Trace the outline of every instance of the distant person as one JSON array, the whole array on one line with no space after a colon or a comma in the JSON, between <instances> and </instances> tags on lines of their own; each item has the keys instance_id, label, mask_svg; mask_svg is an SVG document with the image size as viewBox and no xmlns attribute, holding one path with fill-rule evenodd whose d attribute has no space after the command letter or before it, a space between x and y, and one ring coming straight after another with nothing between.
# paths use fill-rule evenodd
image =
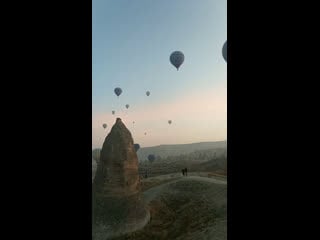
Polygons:
<instances>
[{"instance_id":1,"label":"distant person","mask_svg":"<svg viewBox=\"0 0 320 240\"><path fill-rule=\"evenodd\" d=\"M181 170L183 177L185 174L185 173L184 169Z\"/></svg>"},{"instance_id":2,"label":"distant person","mask_svg":"<svg viewBox=\"0 0 320 240\"><path fill-rule=\"evenodd\" d=\"M186 167L184 170L186 177L187 175L187 171L188 171Z\"/></svg>"}]
</instances>

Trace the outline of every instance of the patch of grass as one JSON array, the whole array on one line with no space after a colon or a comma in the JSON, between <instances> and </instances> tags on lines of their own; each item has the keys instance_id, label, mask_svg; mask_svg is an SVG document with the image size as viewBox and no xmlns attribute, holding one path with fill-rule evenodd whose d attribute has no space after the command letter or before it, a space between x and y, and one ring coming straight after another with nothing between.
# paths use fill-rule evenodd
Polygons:
<instances>
[{"instance_id":1,"label":"patch of grass","mask_svg":"<svg viewBox=\"0 0 320 240\"><path fill-rule=\"evenodd\" d=\"M156 179L155 181L155 179L149 180L151 179L146 179L142 181L142 191L145 191L151 188L164 184L168 182L174 181L179 178L177 177L178 178L173 178L161 180Z\"/></svg>"},{"instance_id":2,"label":"patch of grass","mask_svg":"<svg viewBox=\"0 0 320 240\"><path fill-rule=\"evenodd\" d=\"M226 235L226 229L221 221L225 221L227 212L226 197L226 186L192 180L192 179L172 183L167 186L167 191L162 192L158 197L149 203L151 222L142 229L134 233L131 233L124 236L113 239L114 240L151 240L196 239L202 239L212 233L212 230L224 239ZM153 181L150 179L150 186L156 186L172 180L170 179ZM215 240L221 239L219 237Z\"/></svg>"}]
</instances>

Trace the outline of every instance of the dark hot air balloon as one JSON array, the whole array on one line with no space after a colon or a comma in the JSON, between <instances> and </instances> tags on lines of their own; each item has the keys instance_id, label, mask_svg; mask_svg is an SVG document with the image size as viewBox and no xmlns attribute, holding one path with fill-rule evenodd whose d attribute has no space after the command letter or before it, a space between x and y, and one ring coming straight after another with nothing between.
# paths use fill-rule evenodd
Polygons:
<instances>
[{"instance_id":1,"label":"dark hot air balloon","mask_svg":"<svg viewBox=\"0 0 320 240\"><path fill-rule=\"evenodd\" d=\"M184 54L180 51L177 51L173 52L170 56L170 61L177 69L178 70L180 66L181 66L184 61Z\"/></svg>"},{"instance_id":2,"label":"dark hot air balloon","mask_svg":"<svg viewBox=\"0 0 320 240\"><path fill-rule=\"evenodd\" d=\"M168 123L171 124L173 122L170 120L168 120Z\"/></svg>"},{"instance_id":3,"label":"dark hot air balloon","mask_svg":"<svg viewBox=\"0 0 320 240\"><path fill-rule=\"evenodd\" d=\"M134 144L134 147L136 152L140 149L140 145L138 144Z\"/></svg>"},{"instance_id":4,"label":"dark hot air balloon","mask_svg":"<svg viewBox=\"0 0 320 240\"><path fill-rule=\"evenodd\" d=\"M148 160L152 163L155 159L155 155L151 154L148 155Z\"/></svg>"},{"instance_id":5,"label":"dark hot air balloon","mask_svg":"<svg viewBox=\"0 0 320 240\"><path fill-rule=\"evenodd\" d=\"M102 125L105 130L107 128L107 124L105 123Z\"/></svg>"},{"instance_id":6,"label":"dark hot air balloon","mask_svg":"<svg viewBox=\"0 0 320 240\"><path fill-rule=\"evenodd\" d=\"M119 95L122 93L122 89L118 87L114 89L115 94L119 97Z\"/></svg>"},{"instance_id":7,"label":"dark hot air balloon","mask_svg":"<svg viewBox=\"0 0 320 240\"><path fill-rule=\"evenodd\" d=\"M223 58L224 58L227 63L227 41L226 41L223 46L222 51Z\"/></svg>"},{"instance_id":8,"label":"dark hot air balloon","mask_svg":"<svg viewBox=\"0 0 320 240\"><path fill-rule=\"evenodd\" d=\"M150 94L149 90L148 92L147 90L146 95L149 96Z\"/></svg>"},{"instance_id":9,"label":"dark hot air balloon","mask_svg":"<svg viewBox=\"0 0 320 240\"><path fill-rule=\"evenodd\" d=\"M129 104L127 104L125 105L127 109L129 108Z\"/></svg>"},{"instance_id":10,"label":"dark hot air balloon","mask_svg":"<svg viewBox=\"0 0 320 240\"><path fill-rule=\"evenodd\" d=\"M115 113L114 109L112 112L113 116Z\"/></svg>"}]
</instances>

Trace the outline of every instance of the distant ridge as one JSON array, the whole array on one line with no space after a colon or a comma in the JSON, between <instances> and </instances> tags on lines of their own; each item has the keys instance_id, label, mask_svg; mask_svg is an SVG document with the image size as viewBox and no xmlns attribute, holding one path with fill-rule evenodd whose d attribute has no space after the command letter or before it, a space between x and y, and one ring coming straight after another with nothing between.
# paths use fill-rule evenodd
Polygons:
<instances>
[{"instance_id":1,"label":"distant ridge","mask_svg":"<svg viewBox=\"0 0 320 240\"><path fill-rule=\"evenodd\" d=\"M167 146L175 146L190 145L197 145L197 144L199 145L206 144L221 143L225 143L225 141L216 141L212 142L208 141L209 142L198 142L194 143L178 144L162 144L154 146L150 146L150 147L154 147ZM144 147L147 148L149 147Z\"/></svg>"},{"instance_id":2,"label":"distant ridge","mask_svg":"<svg viewBox=\"0 0 320 240\"><path fill-rule=\"evenodd\" d=\"M211 142L199 142L195 143L179 144L161 144L156 146L148 147L144 147L142 146L137 153L137 154L139 161L143 161L146 160L149 154L153 154L157 156L163 157L174 156L178 156L178 155L191 153L195 151L214 149L226 149L227 147L227 142L225 141L215 141ZM97 152L97 148L93 151Z\"/></svg>"},{"instance_id":3,"label":"distant ridge","mask_svg":"<svg viewBox=\"0 0 320 240\"><path fill-rule=\"evenodd\" d=\"M137 153L139 161L143 161L146 160L148 155L151 154L162 157L174 156L178 156L178 155L191 153L195 151L203 150L216 149L226 149L227 145L226 141L218 141L214 142L202 142L186 144L162 144L157 146L149 147L141 147Z\"/></svg>"}]
</instances>

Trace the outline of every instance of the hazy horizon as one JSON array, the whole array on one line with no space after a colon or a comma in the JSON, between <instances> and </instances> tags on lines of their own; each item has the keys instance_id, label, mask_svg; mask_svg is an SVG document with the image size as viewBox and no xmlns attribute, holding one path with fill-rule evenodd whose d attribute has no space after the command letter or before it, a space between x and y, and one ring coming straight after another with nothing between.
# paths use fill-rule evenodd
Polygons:
<instances>
[{"instance_id":1,"label":"hazy horizon","mask_svg":"<svg viewBox=\"0 0 320 240\"><path fill-rule=\"evenodd\" d=\"M140 148L145 148L156 147L163 146L180 145L197 144L212 143L221 142L225 142L228 140L224 139L226 140L209 141L192 142L184 143L180 143L174 144L176 143L168 144L161 144L149 146L140 146ZM102 147L102 146L98 147L93 147L92 150L99 149L103 148Z\"/></svg>"},{"instance_id":2,"label":"hazy horizon","mask_svg":"<svg viewBox=\"0 0 320 240\"><path fill-rule=\"evenodd\" d=\"M163 0L159 1L139 0L135 1L123 0L93 0L92 65L93 93L92 132L92 148L101 148L104 140L119 116L132 134L135 143L139 143L141 147L147 147L171 144L186 144L204 142L226 141L227 137L227 65L222 56L222 47L227 38L227 2L223 0ZM176 50L182 51L185 56L185 60L178 72L169 61L169 55ZM114 93L115 87L121 87L123 91L118 98ZM107 123L107 129L102 128L102 123ZM125 104L130 104L129 110L125 108ZM146 96L146 91L150 91L150 96ZM116 110L116 114L112 116L112 110ZM168 125L168 120L172 120L172 124Z\"/></svg>"}]
</instances>

